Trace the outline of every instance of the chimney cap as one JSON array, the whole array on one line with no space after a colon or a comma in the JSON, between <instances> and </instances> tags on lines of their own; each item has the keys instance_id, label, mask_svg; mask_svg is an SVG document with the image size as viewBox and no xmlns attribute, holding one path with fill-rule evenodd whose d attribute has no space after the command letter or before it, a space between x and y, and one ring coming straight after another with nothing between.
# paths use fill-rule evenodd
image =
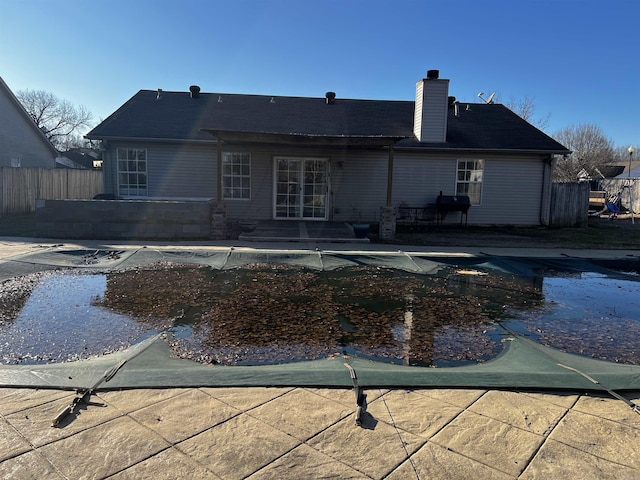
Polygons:
<instances>
[{"instance_id":1,"label":"chimney cap","mask_svg":"<svg viewBox=\"0 0 640 480\"><path fill-rule=\"evenodd\" d=\"M435 80L439 78L439 70L435 69L431 70L428 70L427 73L427 80Z\"/></svg>"},{"instance_id":2,"label":"chimney cap","mask_svg":"<svg viewBox=\"0 0 640 480\"><path fill-rule=\"evenodd\" d=\"M332 104L335 102L336 94L335 92L329 91L325 93L326 103L328 104Z\"/></svg>"},{"instance_id":3,"label":"chimney cap","mask_svg":"<svg viewBox=\"0 0 640 480\"><path fill-rule=\"evenodd\" d=\"M199 96L200 91L200 87L196 85L191 85L189 88L190 94L192 98L198 98Z\"/></svg>"}]
</instances>

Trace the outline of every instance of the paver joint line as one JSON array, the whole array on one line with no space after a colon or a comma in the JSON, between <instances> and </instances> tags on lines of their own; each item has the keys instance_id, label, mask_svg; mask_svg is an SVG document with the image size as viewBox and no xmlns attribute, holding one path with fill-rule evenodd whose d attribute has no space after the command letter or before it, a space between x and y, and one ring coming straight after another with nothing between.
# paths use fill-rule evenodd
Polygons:
<instances>
[{"instance_id":1,"label":"paver joint line","mask_svg":"<svg viewBox=\"0 0 640 480\"><path fill-rule=\"evenodd\" d=\"M579 402L580 396L577 396L572 405L567 408L563 414L558 420L551 428L546 430L543 435L543 441L539 444L537 449L534 450L521 471L521 476L527 470L535 458L546 444L547 444L554 429L558 427L562 421L568 414L574 406Z\"/></svg>"},{"instance_id":2,"label":"paver joint line","mask_svg":"<svg viewBox=\"0 0 640 480\"><path fill-rule=\"evenodd\" d=\"M407 460L409 461L412 468L415 474L417 479L420 480L416 465L414 463L411 457L411 455L407 449L407 444L403 439L399 429L394 419L390 409L386 401L385 396L387 394L382 394L381 398L383 402L391 420L391 424L392 424L401 443L402 447L405 452Z\"/></svg>"}]
</instances>

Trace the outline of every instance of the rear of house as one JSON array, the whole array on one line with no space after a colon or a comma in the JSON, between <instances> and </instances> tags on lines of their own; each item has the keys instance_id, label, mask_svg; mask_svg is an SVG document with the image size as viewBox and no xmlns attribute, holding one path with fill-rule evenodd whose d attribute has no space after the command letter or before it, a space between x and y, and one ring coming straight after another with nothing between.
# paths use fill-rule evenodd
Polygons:
<instances>
[{"instance_id":1,"label":"rear of house","mask_svg":"<svg viewBox=\"0 0 640 480\"><path fill-rule=\"evenodd\" d=\"M416 84L416 101L344 100L331 91L319 98L209 93L202 93L196 85L184 92L141 90L86 136L102 142L105 192L121 199L208 200L224 206L228 220L257 221L265 219L361 222L378 222L385 211L403 205L422 207L436 203L437 196L469 196L468 224L538 225L547 223L554 156L568 153L567 149L500 104L462 104L449 95L449 80L439 78L438 72L433 70ZM460 213L448 215L445 222L458 222Z\"/></svg>"}]
</instances>

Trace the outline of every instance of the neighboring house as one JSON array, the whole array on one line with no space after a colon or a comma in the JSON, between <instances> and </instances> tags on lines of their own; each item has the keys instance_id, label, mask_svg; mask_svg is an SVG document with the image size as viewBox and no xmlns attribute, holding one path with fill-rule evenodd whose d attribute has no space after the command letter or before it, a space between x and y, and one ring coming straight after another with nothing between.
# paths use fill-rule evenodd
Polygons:
<instances>
[{"instance_id":1,"label":"neighboring house","mask_svg":"<svg viewBox=\"0 0 640 480\"><path fill-rule=\"evenodd\" d=\"M59 156L56 160L57 163L56 168L90 169L101 169L102 162L101 159L100 152L87 148L74 148L64 152L60 152Z\"/></svg>"},{"instance_id":2,"label":"neighboring house","mask_svg":"<svg viewBox=\"0 0 640 480\"><path fill-rule=\"evenodd\" d=\"M622 179L630 177L634 179L640 178L640 164L637 162L632 162L631 169L629 170L628 164L624 166L623 171L619 174L615 176L615 178Z\"/></svg>"},{"instance_id":3,"label":"neighboring house","mask_svg":"<svg viewBox=\"0 0 640 480\"><path fill-rule=\"evenodd\" d=\"M11 91L4 81L0 77L0 167L39 167L51 169L55 168L56 164L57 151L38 127L19 101Z\"/></svg>"},{"instance_id":4,"label":"neighboring house","mask_svg":"<svg viewBox=\"0 0 640 480\"><path fill-rule=\"evenodd\" d=\"M502 105L459 102L449 95L449 80L439 78L438 71L432 70L416 86L416 101L392 101L342 99L329 91L324 98L291 97L216 93L201 93L196 85L187 92L174 92L141 90L85 137L102 141L105 192L126 199L210 199L226 205L227 219L256 221L265 219L370 222L379 220L383 206L386 211L401 204L420 207L435 203L438 195L469 195L472 206L468 215L468 224L540 225L548 222L554 156L571 153L563 146ZM451 214L446 221L456 221L460 216Z\"/></svg>"}]
</instances>

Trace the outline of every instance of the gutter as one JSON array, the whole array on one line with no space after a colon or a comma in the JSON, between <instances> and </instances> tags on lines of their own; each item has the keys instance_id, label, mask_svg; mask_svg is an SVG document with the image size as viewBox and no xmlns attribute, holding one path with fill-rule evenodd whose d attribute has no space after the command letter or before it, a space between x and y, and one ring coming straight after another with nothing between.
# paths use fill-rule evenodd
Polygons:
<instances>
[{"instance_id":1,"label":"gutter","mask_svg":"<svg viewBox=\"0 0 640 480\"><path fill-rule=\"evenodd\" d=\"M459 153L472 154L476 153L481 154L525 154L548 155L563 155L570 154L571 150L552 150L530 149L516 149L476 148L465 148L440 146L436 147L414 146L402 146L397 144L394 147L397 151L401 150L406 151L415 151L439 153Z\"/></svg>"}]
</instances>

